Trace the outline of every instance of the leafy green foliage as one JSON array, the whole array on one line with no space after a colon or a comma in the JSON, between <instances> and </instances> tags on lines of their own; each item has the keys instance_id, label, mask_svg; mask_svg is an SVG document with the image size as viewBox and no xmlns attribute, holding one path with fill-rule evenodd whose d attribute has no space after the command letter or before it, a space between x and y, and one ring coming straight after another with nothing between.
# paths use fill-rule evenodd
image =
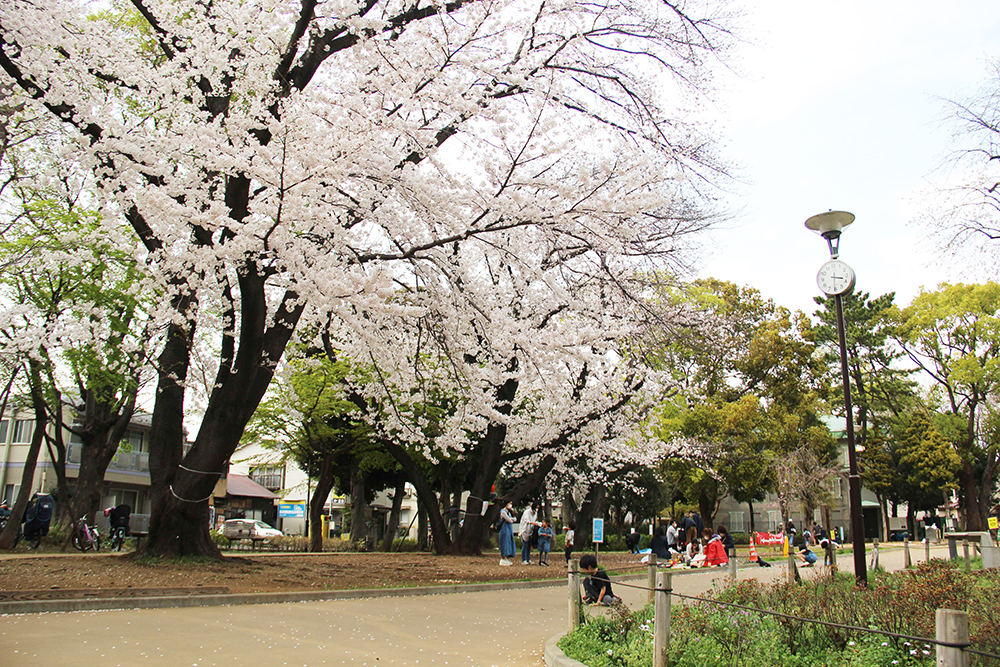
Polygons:
<instances>
[{"instance_id":1,"label":"leafy green foliage","mask_svg":"<svg viewBox=\"0 0 1000 667\"><path fill-rule=\"evenodd\" d=\"M872 578L870 589L856 589L850 576L815 581L800 585L764 585L754 580L740 581L707 597L724 602L848 626L875 628L892 633L933 638L936 608L960 609L970 614L970 639L977 650L995 653L1000 649L1000 572L993 570L965 574L946 561L933 561L915 569L891 574L879 573ZM933 666L934 645L758 613L704 602L672 608L669 664L688 667L740 666L825 667L868 667L874 665ZM559 646L569 656L593 666L637 667L651 663L653 620L650 606L628 619L621 614L592 620L561 640Z\"/></svg>"}]
</instances>

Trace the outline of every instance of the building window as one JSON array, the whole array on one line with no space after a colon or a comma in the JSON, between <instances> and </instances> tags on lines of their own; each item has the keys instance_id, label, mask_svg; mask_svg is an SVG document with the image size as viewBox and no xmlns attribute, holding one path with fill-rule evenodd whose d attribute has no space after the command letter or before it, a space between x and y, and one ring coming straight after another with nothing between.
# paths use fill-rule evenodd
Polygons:
<instances>
[{"instance_id":1,"label":"building window","mask_svg":"<svg viewBox=\"0 0 1000 667\"><path fill-rule=\"evenodd\" d=\"M768 510L768 531L772 533L778 532L782 524L780 513L778 510Z\"/></svg>"},{"instance_id":2,"label":"building window","mask_svg":"<svg viewBox=\"0 0 1000 667\"><path fill-rule=\"evenodd\" d=\"M744 512L740 511L738 512L729 512L729 520L730 524L729 529L730 533L737 532L746 532L746 527L744 523Z\"/></svg>"},{"instance_id":3,"label":"building window","mask_svg":"<svg viewBox=\"0 0 1000 667\"><path fill-rule=\"evenodd\" d=\"M30 443L33 431L34 420L14 420L12 443L17 444L25 444Z\"/></svg>"},{"instance_id":4,"label":"building window","mask_svg":"<svg viewBox=\"0 0 1000 667\"><path fill-rule=\"evenodd\" d=\"M121 443L124 448L133 453L138 453L143 452L143 432L129 429L127 429L124 435Z\"/></svg>"},{"instance_id":5,"label":"building window","mask_svg":"<svg viewBox=\"0 0 1000 667\"><path fill-rule=\"evenodd\" d=\"M13 484L9 484L4 486L3 491L3 496L2 500L10 506L12 507L14 503L16 495L16 486Z\"/></svg>"},{"instance_id":6,"label":"building window","mask_svg":"<svg viewBox=\"0 0 1000 667\"><path fill-rule=\"evenodd\" d=\"M8 420L0 420L0 443L6 443L7 439L8 425Z\"/></svg>"},{"instance_id":7,"label":"building window","mask_svg":"<svg viewBox=\"0 0 1000 667\"><path fill-rule=\"evenodd\" d=\"M836 498L843 498L842 485L842 479L838 477L830 478L830 482L831 494Z\"/></svg>"},{"instance_id":8,"label":"building window","mask_svg":"<svg viewBox=\"0 0 1000 667\"><path fill-rule=\"evenodd\" d=\"M267 489L273 491L283 489L283 482L284 464L272 465L257 466L251 469L249 476L253 481Z\"/></svg>"}]
</instances>

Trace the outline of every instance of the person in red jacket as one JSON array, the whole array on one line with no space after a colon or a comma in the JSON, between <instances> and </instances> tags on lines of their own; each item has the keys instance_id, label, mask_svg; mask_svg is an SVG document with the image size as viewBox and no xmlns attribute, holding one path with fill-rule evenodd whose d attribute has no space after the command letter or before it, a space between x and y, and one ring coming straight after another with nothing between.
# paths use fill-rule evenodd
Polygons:
<instances>
[{"instance_id":1,"label":"person in red jacket","mask_svg":"<svg viewBox=\"0 0 1000 667\"><path fill-rule=\"evenodd\" d=\"M727 564L729 559L725 548L722 543L720 535L712 533L710 529L705 529L704 534L708 540L705 549L705 555L704 566L718 566Z\"/></svg>"}]
</instances>

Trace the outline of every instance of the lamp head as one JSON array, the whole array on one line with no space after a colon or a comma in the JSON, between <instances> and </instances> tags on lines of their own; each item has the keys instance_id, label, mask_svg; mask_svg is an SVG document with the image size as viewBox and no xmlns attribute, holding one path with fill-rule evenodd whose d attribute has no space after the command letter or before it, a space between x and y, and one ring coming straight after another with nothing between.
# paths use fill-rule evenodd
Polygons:
<instances>
[{"instance_id":1,"label":"lamp head","mask_svg":"<svg viewBox=\"0 0 1000 667\"><path fill-rule=\"evenodd\" d=\"M811 217L804 223L807 228L818 233L826 239L833 259L839 256L839 238L843 229L852 224L855 219L854 215L848 212L831 210Z\"/></svg>"}]
</instances>

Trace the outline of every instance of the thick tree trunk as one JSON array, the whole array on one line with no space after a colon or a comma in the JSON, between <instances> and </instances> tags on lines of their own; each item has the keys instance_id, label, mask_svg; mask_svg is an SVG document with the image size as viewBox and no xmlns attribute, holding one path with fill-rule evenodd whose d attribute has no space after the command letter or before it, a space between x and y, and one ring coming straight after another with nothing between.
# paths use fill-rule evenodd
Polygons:
<instances>
[{"instance_id":1,"label":"thick tree trunk","mask_svg":"<svg viewBox=\"0 0 1000 667\"><path fill-rule=\"evenodd\" d=\"M219 359L219 368L198 434L190 450L184 455L184 383L190 363L190 350L194 333L193 318L189 316L198 303L182 279L176 281L177 294L170 305L184 323L174 322L169 328L166 342L158 360L159 378L153 416L150 456L151 493L153 500L149 537L143 549L144 553L156 555L197 555L219 557L209 532L207 503L249 420L264 394L304 308L304 303L291 289L284 294L278 307L270 313L265 293L266 279L252 260L247 260L236 273L239 284L239 299L234 298L226 287L223 292L225 306L239 305L239 314L232 308L226 314L232 326L224 330ZM227 201L239 202L249 186L249 180L233 176L227 184Z\"/></svg>"},{"instance_id":2,"label":"thick tree trunk","mask_svg":"<svg viewBox=\"0 0 1000 667\"><path fill-rule=\"evenodd\" d=\"M309 551L316 553L323 551L323 541L326 536L322 528L322 521L323 511L328 497L333 488L335 481L334 467L331 461L324 459L320 464L319 475L314 493L311 498L309 510L310 514L309 519L312 529L309 535Z\"/></svg>"},{"instance_id":3,"label":"thick tree trunk","mask_svg":"<svg viewBox=\"0 0 1000 667\"><path fill-rule=\"evenodd\" d=\"M381 547L382 552L391 552L394 540L399 528L402 504L405 494L406 478L400 477L397 481L393 495L393 501Z\"/></svg>"},{"instance_id":4,"label":"thick tree trunk","mask_svg":"<svg viewBox=\"0 0 1000 667\"><path fill-rule=\"evenodd\" d=\"M425 504L418 491L418 526L417 549L420 551L429 551L429 530L427 512L425 508Z\"/></svg>"},{"instance_id":5,"label":"thick tree trunk","mask_svg":"<svg viewBox=\"0 0 1000 667\"><path fill-rule=\"evenodd\" d=\"M592 544L592 520L602 514L607 491L606 485L600 484L591 486L577 513L576 550L584 550L584 545Z\"/></svg>"},{"instance_id":6,"label":"thick tree trunk","mask_svg":"<svg viewBox=\"0 0 1000 667\"><path fill-rule=\"evenodd\" d=\"M368 551L368 524L366 520L365 511L368 504L365 497L366 493L366 488L364 476L357 463L353 461L351 472L351 530L350 535L351 543L357 551Z\"/></svg>"},{"instance_id":7,"label":"thick tree trunk","mask_svg":"<svg viewBox=\"0 0 1000 667\"><path fill-rule=\"evenodd\" d=\"M979 531L986 530L986 523L983 519L980 508L979 495L980 490L971 463L967 458L963 456L961 469L959 474L965 502L966 516L966 524L963 530L970 531Z\"/></svg>"}]
</instances>

